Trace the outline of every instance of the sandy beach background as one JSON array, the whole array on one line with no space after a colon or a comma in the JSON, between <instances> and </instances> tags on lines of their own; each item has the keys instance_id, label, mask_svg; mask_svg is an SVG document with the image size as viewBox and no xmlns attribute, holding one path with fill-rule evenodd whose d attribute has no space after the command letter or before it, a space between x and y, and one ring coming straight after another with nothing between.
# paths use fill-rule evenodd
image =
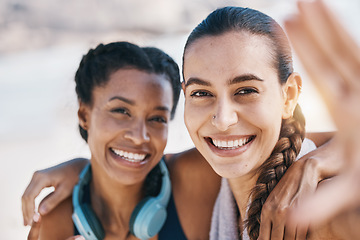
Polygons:
<instances>
[{"instance_id":1,"label":"sandy beach background","mask_svg":"<svg viewBox=\"0 0 360 240\"><path fill-rule=\"evenodd\" d=\"M77 103L74 88L73 77L81 57L90 48L102 42L107 43L111 41L131 41L143 46L155 46L164 50L180 64L184 43L189 32L209 13L218 7L229 5L253 7L270 15L281 23L295 8L295 0L250 0L246 1L212 0L145 0L119 1L81 0L75 1L67 0L57 1L35 0L0 0L0 7L0 193L0 239L25 239L30 228L22 225L21 196L35 170L45 168L65 160L80 156L89 156L87 146L77 132ZM295 69L304 76L304 87L300 102L307 119L309 131L332 131L334 127L320 98L295 58ZM180 100L176 118L170 125L170 134L166 152L174 152L183 150L193 146L183 123L183 99ZM360 40L360 30L354 31L360 22L360 2L356 0L333 1L327 1L338 14L357 40Z\"/></svg>"}]
</instances>

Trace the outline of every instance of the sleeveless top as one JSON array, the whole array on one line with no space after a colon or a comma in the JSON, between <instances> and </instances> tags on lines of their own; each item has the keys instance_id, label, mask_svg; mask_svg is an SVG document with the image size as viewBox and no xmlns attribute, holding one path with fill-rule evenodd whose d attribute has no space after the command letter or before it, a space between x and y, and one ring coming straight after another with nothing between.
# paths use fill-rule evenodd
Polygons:
<instances>
[{"instance_id":1,"label":"sleeveless top","mask_svg":"<svg viewBox=\"0 0 360 240\"><path fill-rule=\"evenodd\" d=\"M169 201L167 208L167 217L164 224L162 228L158 234L158 239L161 240L170 240L168 239L177 240L185 240L187 239L184 233L179 220L176 208L174 201L173 194L171 193ZM88 188L85 189L84 198L83 202L90 204L90 193L88 189ZM74 235L80 235L80 233L79 232L74 223Z\"/></svg>"}]
</instances>

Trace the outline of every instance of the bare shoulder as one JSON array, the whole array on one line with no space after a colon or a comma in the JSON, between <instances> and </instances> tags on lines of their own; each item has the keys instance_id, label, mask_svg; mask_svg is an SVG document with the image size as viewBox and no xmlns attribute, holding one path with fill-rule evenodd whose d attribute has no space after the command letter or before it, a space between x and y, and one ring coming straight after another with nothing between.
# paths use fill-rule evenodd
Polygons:
<instances>
[{"instance_id":1,"label":"bare shoulder","mask_svg":"<svg viewBox=\"0 0 360 240\"><path fill-rule=\"evenodd\" d=\"M174 191L180 190L182 194L187 194L185 193L200 195L210 197L213 195L217 195L220 187L220 177L216 174L208 163L200 153L194 148L183 152L171 155L167 155L166 158Z\"/></svg>"},{"instance_id":2,"label":"bare shoulder","mask_svg":"<svg viewBox=\"0 0 360 240\"><path fill-rule=\"evenodd\" d=\"M72 213L72 201L71 196L60 203L54 210L50 212L46 215L42 216L41 226L40 233L40 239L57 239L62 240L74 235L74 229L72 219L71 217Z\"/></svg>"},{"instance_id":3,"label":"bare shoulder","mask_svg":"<svg viewBox=\"0 0 360 240\"><path fill-rule=\"evenodd\" d=\"M220 182L221 178L216 174L208 163L196 149L190 149L190 150L176 154L166 156L168 166L172 183L173 193L175 203L178 215L183 229L188 239L208 239L209 237L210 225L212 212L215 201L220 188Z\"/></svg>"},{"instance_id":4,"label":"bare shoulder","mask_svg":"<svg viewBox=\"0 0 360 240\"><path fill-rule=\"evenodd\" d=\"M188 177L192 177L207 176L211 178L210 180L219 181L220 177L216 174L208 163L204 158L198 151L196 148L192 148L192 149L182 152L176 154L166 155L165 158L168 165L169 169L172 173L177 173L176 175L180 174Z\"/></svg>"}]
</instances>

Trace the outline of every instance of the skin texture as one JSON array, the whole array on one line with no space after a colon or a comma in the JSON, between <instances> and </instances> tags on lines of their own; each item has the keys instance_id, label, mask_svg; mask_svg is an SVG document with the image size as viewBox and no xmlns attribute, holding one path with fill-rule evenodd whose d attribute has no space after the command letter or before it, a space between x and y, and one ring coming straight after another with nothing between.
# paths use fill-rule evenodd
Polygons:
<instances>
[{"instance_id":1,"label":"skin texture","mask_svg":"<svg viewBox=\"0 0 360 240\"><path fill-rule=\"evenodd\" d=\"M291 216L292 220L302 225L306 225L310 222L316 225L322 225L330 221L335 225L342 226L341 234L346 239L355 239L359 237L360 233L358 229L360 200L359 188L360 164L360 143L357 138L360 132L359 124L360 118L360 113L358 105L360 101L360 83L359 79L360 59L359 55L360 49L356 42L340 23L335 16L322 1L298 2L298 13L288 20L285 26L291 41L301 61L309 76L314 82L328 107L330 113L339 131L337 138L337 151L340 158L345 159L346 163L338 177L318 190L315 194L308 197Z\"/></svg>"},{"instance_id":2,"label":"skin texture","mask_svg":"<svg viewBox=\"0 0 360 240\"><path fill-rule=\"evenodd\" d=\"M134 69L120 69L110 75L109 81L103 86L94 88L92 95L92 102L89 106L80 102L79 113L78 111L80 125L88 132L88 142L91 153L92 175L92 180L90 184L92 207L102 223L106 234L106 239L136 239L129 234L128 223L132 212L136 205L142 198L142 188L145 178L150 171L160 160L167 141L167 123L170 118L170 110L172 106L172 95L167 93L172 92L170 83L160 75L150 74ZM63 202L50 214L43 218L40 234L40 239L64 239L74 234L73 223L71 219L72 209L71 199L69 198ZM131 162L115 153L119 150L146 155L145 159L140 162Z\"/></svg>"},{"instance_id":3,"label":"skin texture","mask_svg":"<svg viewBox=\"0 0 360 240\"><path fill-rule=\"evenodd\" d=\"M190 239L207 239L210 226L210 219L212 208L219 186L219 178L196 150L193 149L181 154L177 154L172 156L167 156L169 169L172 181L175 203L178 210L180 221L187 237ZM279 183L280 186L287 186L288 191L282 195L276 195L272 198L269 196L271 200L272 206L277 206L277 198L291 199L291 204L298 195L297 191L304 188L310 182L314 185L309 188L312 189L316 186L319 173L315 170L309 174L305 171L304 175L297 174L296 179L300 179L301 185L295 180L289 176L290 180L293 180L291 187L285 184ZM39 190L39 185L42 179L52 177L53 170L48 172L40 171L35 174L32 183L28 186L32 189ZM31 216L33 205L31 199L37 194L27 189L24 195L23 200L25 212L30 212L29 216ZM271 225L273 221L274 216L278 216L282 217L283 213L276 208L266 208L268 213L269 212L274 214L268 214L264 218L269 217L270 221L264 221ZM305 166L318 166L318 164L312 164L315 158L311 157L309 161L305 158L302 163L297 165L299 169L305 169ZM65 196L71 193L71 188L66 190L66 187L58 187L55 192L59 196ZM44 206L45 212L51 208L51 204L44 204L50 202L42 202L40 206L40 212ZM84 161L80 160L74 165L78 171L83 167ZM49 185L55 184L63 186L55 181ZM201 209L200 214L194 212L198 209ZM283 88L279 86L277 90L281 92ZM66 181L71 177L66 174ZM52 206L56 205L53 198ZM61 180L60 175L55 179ZM77 180L77 173L73 178ZM282 188L275 188L275 191ZM281 200L282 203L288 200ZM288 205L284 203L280 206ZM203 183L206 178L206 184ZM305 186L301 184L305 183Z\"/></svg>"},{"instance_id":4,"label":"skin texture","mask_svg":"<svg viewBox=\"0 0 360 240\"><path fill-rule=\"evenodd\" d=\"M277 70L273 68L271 54L268 43L269 39L264 37L250 34L246 32L235 32L231 31L217 36L204 37L197 40L186 50L184 61L184 76L185 82L183 86L186 98L185 107L185 121L191 137L200 152L219 175L228 179L236 200L243 221L246 217L246 207L248 203L249 193L255 184L257 177L257 170L270 154L277 141L282 120L291 117L296 105L302 79L295 73L290 76L286 84L280 85ZM235 149L214 147L215 141L230 141L243 138L249 139L249 135L251 140L246 144Z\"/></svg>"},{"instance_id":5,"label":"skin texture","mask_svg":"<svg viewBox=\"0 0 360 240\"><path fill-rule=\"evenodd\" d=\"M285 101L282 95L282 90L277 77L277 72L270 65L271 59L269 54L265 54L268 47L266 38L254 36L247 33L230 32L219 37L208 37L197 40L186 52L184 62L185 94L186 98L185 107L185 122L193 141L197 148L219 175L228 178L234 178L244 175L253 175L255 171L270 154L277 140L281 124L283 108ZM241 139L249 142L249 138L255 138L243 149L239 148L240 153L233 151L216 151L210 141L225 141ZM248 57L252 54L258 56L255 60ZM260 159L260 161L251 161L250 155L255 159Z\"/></svg>"}]
</instances>

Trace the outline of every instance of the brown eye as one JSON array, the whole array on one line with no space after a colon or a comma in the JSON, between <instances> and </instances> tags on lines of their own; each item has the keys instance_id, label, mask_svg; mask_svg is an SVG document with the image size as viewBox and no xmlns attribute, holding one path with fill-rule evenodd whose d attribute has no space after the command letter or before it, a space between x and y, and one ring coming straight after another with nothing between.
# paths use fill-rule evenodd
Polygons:
<instances>
[{"instance_id":1,"label":"brown eye","mask_svg":"<svg viewBox=\"0 0 360 240\"><path fill-rule=\"evenodd\" d=\"M160 116L156 116L151 118L150 117L150 121L151 121L162 123L167 123L167 122L166 118Z\"/></svg>"},{"instance_id":2,"label":"brown eye","mask_svg":"<svg viewBox=\"0 0 360 240\"><path fill-rule=\"evenodd\" d=\"M244 88L239 90L234 94L237 95L246 95L255 93L259 93L256 89L252 88Z\"/></svg>"},{"instance_id":3,"label":"brown eye","mask_svg":"<svg viewBox=\"0 0 360 240\"><path fill-rule=\"evenodd\" d=\"M191 93L190 96L193 97L208 97L212 96L212 94L206 91L195 91Z\"/></svg>"},{"instance_id":4,"label":"brown eye","mask_svg":"<svg viewBox=\"0 0 360 240\"><path fill-rule=\"evenodd\" d=\"M124 108L115 108L111 110L112 113L125 114L123 115L131 116L128 110Z\"/></svg>"}]
</instances>

